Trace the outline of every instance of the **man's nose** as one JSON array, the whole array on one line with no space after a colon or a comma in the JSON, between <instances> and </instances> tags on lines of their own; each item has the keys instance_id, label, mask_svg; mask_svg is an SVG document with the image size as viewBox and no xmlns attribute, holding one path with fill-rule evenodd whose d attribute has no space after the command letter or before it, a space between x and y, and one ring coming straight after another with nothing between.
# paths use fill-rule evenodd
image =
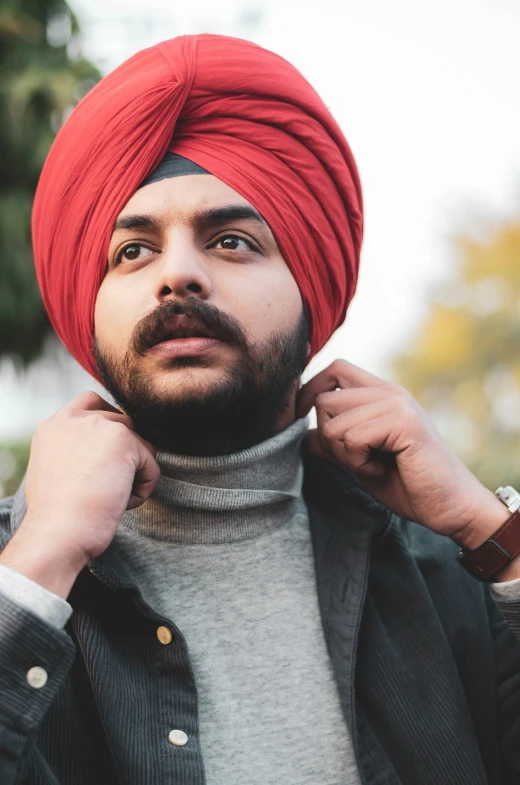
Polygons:
<instances>
[{"instance_id":1,"label":"man's nose","mask_svg":"<svg viewBox=\"0 0 520 785\"><path fill-rule=\"evenodd\" d=\"M195 295L202 299L208 299L212 290L211 282L207 268L203 251L197 247L193 239L187 231L178 230L171 233L157 269L155 284L155 297L160 302L174 297L181 299Z\"/></svg>"}]
</instances>

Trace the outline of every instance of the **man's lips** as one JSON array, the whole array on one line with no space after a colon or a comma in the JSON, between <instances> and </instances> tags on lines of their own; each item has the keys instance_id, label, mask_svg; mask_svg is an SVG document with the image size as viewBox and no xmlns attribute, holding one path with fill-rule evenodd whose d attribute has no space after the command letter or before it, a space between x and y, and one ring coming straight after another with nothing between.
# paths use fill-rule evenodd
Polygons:
<instances>
[{"instance_id":1,"label":"man's lips","mask_svg":"<svg viewBox=\"0 0 520 785\"><path fill-rule=\"evenodd\" d=\"M199 336L197 337L171 338L162 341L156 344L149 349L150 353L164 357L174 358L177 357L188 357L204 355L224 344L218 339L206 336Z\"/></svg>"},{"instance_id":2,"label":"man's lips","mask_svg":"<svg viewBox=\"0 0 520 785\"><path fill-rule=\"evenodd\" d=\"M165 357L182 357L204 355L224 342L215 337L208 328L192 317L184 315L176 315L162 323L160 327L147 336L148 351L153 354Z\"/></svg>"}]
</instances>

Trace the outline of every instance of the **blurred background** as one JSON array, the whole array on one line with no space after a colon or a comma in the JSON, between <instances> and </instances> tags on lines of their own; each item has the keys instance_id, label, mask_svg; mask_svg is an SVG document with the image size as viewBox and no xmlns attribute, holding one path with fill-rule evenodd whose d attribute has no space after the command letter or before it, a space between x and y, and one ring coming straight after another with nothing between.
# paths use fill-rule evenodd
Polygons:
<instances>
[{"instance_id":1,"label":"blurred background","mask_svg":"<svg viewBox=\"0 0 520 785\"><path fill-rule=\"evenodd\" d=\"M192 0L188 3L146 0L0 0L0 497L14 492L25 470L31 437L38 422L85 389L101 389L60 347L47 322L35 283L30 246L30 209L37 178L51 141L73 107L99 79L136 51L178 34L212 32L248 38L280 54L297 66L323 97L349 140L360 169L366 208L366 234L358 292L344 325L307 369L306 379L340 356L405 385L424 405L455 450L491 489L506 483L520 486L520 251L520 3L516 0L392 0L219 0Z\"/></svg>"}]
</instances>

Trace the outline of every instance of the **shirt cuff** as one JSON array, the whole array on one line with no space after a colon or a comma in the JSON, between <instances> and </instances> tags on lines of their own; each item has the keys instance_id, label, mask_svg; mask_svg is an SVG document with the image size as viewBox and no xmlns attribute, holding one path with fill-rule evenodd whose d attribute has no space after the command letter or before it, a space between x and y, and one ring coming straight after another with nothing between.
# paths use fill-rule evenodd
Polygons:
<instances>
[{"instance_id":1,"label":"shirt cuff","mask_svg":"<svg viewBox=\"0 0 520 785\"><path fill-rule=\"evenodd\" d=\"M72 613L72 607L67 601L20 573L4 565L0 565L0 590L14 602L25 609L37 614L41 619L61 629L65 626Z\"/></svg>"},{"instance_id":2,"label":"shirt cuff","mask_svg":"<svg viewBox=\"0 0 520 785\"><path fill-rule=\"evenodd\" d=\"M513 580L495 583L490 584L493 596L498 600L503 601L516 601L520 600L520 578L518 578Z\"/></svg>"}]
</instances>

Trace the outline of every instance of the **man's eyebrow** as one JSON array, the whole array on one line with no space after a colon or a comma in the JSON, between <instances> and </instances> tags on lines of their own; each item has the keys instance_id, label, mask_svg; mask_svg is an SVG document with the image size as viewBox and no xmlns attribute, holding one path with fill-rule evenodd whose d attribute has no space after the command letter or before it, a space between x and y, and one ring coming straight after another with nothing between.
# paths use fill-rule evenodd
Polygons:
<instances>
[{"instance_id":1,"label":"man's eyebrow","mask_svg":"<svg viewBox=\"0 0 520 785\"><path fill-rule=\"evenodd\" d=\"M244 205L226 205L221 207L204 209L196 211L192 219L192 224L203 225L210 225L215 226L239 220L253 220L265 227L269 228L268 224L257 210L250 206ZM159 223L153 216L142 214L133 214L119 217L115 223L113 228L113 232L124 230L143 228L149 228L154 229L158 227Z\"/></svg>"},{"instance_id":2,"label":"man's eyebrow","mask_svg":"<svg viewBox=\"0 0 520 785\"><path fill-rule=\"evenodd\" d=\"M201 225L218 225L239 220L253 220L268 228L268 224L257 210L250 206L244 205L228 205L220 207L206 209L197 211L194 217L194 223Z\"/></svg>"},{"instance_id":3,"label":"man's eyebrow","mask_svg":"<svg viewBox=\"0 0 520 785\"><path fill-rule=\"evenodd\" d=\"M129 215L118 218L115 223L113 228L113 232L120 230L142 228L157 228L157 223L151 216L134 214L135 215Z\"/></svg>"}]
</instances>

